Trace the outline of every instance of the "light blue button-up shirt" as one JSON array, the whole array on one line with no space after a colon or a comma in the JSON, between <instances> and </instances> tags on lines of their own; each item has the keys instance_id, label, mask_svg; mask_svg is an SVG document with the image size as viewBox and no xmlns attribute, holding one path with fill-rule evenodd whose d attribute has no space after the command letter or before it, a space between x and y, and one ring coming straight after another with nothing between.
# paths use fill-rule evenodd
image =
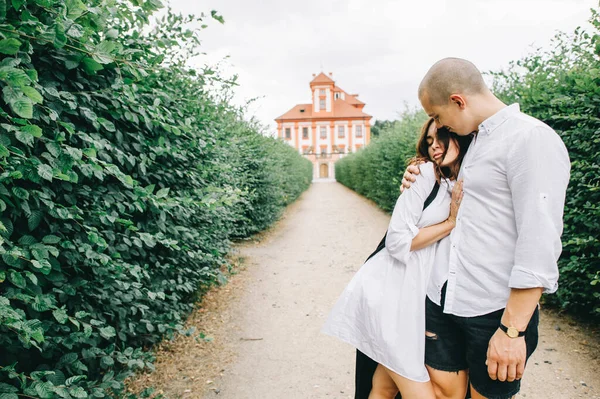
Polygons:
<instances>
[{"instance_id":1,"label":"light blue button-up shirt","mask_svg":"<svg viewBox=\"0 0 600 399\"><path fill-rule=\"evenodd\" d=\"M464 194L455 227L450 236L439 242L427 295L435 303L440 305L442 285L447 282L444 312L458 316L475 317L505 308L511 288L528 288L543 287L546 293L555 293L558 283L557 261L562 249L560 237L563 229L562 219L566 192L570 174L570 161L565 145L553 129L536 119L520 112L518 104L513 104L503 109L483 122L463 161L459 177L464 179Z\"/></svg>"}]
</instances>

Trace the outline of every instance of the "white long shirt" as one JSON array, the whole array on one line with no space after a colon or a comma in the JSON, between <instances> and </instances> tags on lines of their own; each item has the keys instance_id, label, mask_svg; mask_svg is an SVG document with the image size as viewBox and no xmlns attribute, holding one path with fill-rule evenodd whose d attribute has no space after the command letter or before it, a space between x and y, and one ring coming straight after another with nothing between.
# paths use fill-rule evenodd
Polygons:
<instances>
[{"instance_id":1,"label":"white long shirt","mask_svg":"<svg viewBox=\"0 0 600 399\"><path fill-rule=\"evenodd\" d=\"M439 243L427 293L432 302L440 305L442 285L447 281L447 286L444 312L465 317L475 317L505 308L511 288L528 288L543 287L545 293L555 293L558 283L557 261L562 249L560 237L563 229L562 219L566 192L570 174L570 161L565 145L553 129L542 122L521 112L517 103L503 109L482 123L463 161L459 177L464 180L464 194L455 227L450 236Z\"/></svg>"}]
</instances>

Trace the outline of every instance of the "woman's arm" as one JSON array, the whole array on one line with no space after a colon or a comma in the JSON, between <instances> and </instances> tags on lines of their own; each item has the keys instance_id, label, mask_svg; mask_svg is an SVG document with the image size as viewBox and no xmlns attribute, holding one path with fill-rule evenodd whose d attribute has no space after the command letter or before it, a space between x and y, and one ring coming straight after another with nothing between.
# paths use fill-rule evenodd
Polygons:
<instances>
[{"instance_id":1,"label":"woman's arm","mask_svg":"<svg viewBox=\"0 0 600 399\"><path fill-rule=\"evenodd\" d=\"M435 243L449 235L455 226L456 224L456 218L462 197L463 190L462 189L462 180L455 184L453 190L449 218L438 224L421 228L412 241L410 251L415 251L426 247Z\"/></svg>"},{"instance_id":2,"label":"woman's arm","mask_svg":"<svg viewBox=\"0 0 600 399\"><path fill-rule=\"evenodd\" d=\"M411 190L405 191L398 199L394 208L386 236L386 241L385 245L388 252L391 256L403 263L407 262L410 256L412 241L419 233L419 229L416 225L422 214L424 203L436 182L434 169L432 163L420 164L421 172Z\"/></svg>"}]
</instances>

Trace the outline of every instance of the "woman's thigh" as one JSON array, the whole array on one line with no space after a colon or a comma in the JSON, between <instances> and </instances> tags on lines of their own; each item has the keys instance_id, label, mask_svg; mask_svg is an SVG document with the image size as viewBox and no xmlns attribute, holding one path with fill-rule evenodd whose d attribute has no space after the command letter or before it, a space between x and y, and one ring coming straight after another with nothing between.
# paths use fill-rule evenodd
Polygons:
<instances>
[{"instance_id":1,"label":"woman's thigh","mask_svg":"<svg viewBox=\"0 0 600 399\"><path fill-rule=\"evenodd\" d=\"M401 394L403 399L436 399L433 387L430 381L424 382L417 382L406 378L380 365L379 367L383 368L388 374L398 388Z\"/></svg>"}]
</instances>

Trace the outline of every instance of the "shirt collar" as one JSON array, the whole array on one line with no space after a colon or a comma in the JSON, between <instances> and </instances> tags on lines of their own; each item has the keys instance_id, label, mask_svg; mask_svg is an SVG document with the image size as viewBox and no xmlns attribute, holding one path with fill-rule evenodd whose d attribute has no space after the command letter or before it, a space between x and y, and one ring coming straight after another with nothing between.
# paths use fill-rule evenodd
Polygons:
<instances>
[{"instance_id":1,"label":"shirt collar","mask_svg":"<svg viewBox=\"0 0 600 399\"><path fill-rule=\"evenodd\" d=\"M519 104L515 103L505 107L487 119L482 122L479 126L478 134L490 134L499 126L512 116L521 111Z\"/></svg>"}]
</instances>

